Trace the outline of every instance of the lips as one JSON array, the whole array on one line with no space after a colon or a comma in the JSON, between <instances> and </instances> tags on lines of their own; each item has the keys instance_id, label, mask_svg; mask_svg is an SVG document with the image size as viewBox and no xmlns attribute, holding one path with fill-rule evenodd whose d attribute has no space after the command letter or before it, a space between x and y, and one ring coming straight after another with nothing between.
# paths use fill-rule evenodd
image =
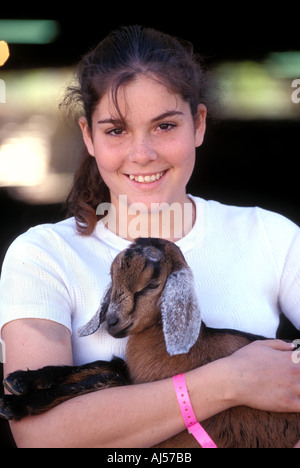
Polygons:
<instances>
[{"instance_id":1,"label":"lips","mask_svg":"<svg viewBox=\"0 0 300 468\"><path fill-rule=\"evenodd\" d=\"M131 322L126 328L118 330L120 329L115 329L112 327L113 328L108 328L108 333L115 338L122 338L127 337L130 329L133 325Z\"/></svg>"},{"instance_id":2,"label":"lips","mask_svg":"<svg viewBox=\"0 0 300 468\"><path fill-rule=\"evenodd\" d=\"M149 184L159 180L165 173L167 171L161 171L163 172L159 172L151 174L144 175L138 174L140 175L129 174L128 176L130 180L134 180L139 183Z\"/></svg>"}]
</instances>

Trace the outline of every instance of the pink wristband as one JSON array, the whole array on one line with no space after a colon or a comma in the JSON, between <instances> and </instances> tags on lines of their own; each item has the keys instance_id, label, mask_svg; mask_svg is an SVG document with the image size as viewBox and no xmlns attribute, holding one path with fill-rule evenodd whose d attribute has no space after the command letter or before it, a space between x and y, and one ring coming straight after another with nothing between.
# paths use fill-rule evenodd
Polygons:
<instances>
[{"instance_id":1,"label":"pink wristband","mask_svg":"<svg viewBox=\"0 0 300 468\"><path fill-rule=\"evenodd\" d=\"M173 377L173 381L178 402L184 422L190 434L194 436L202 448L218 448L201 425L197 421L190 400L187 388L184 374L180 374Z\"/></svg>"}]
</instances>

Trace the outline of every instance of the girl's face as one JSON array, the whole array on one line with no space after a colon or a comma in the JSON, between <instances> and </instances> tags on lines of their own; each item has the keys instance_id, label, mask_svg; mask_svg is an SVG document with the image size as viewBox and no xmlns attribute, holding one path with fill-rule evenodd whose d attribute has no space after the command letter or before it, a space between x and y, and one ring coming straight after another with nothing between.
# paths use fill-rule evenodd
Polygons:
<instances>
[{"instance_id":1,"label":"girl's face","mask_svg":"<svg viewBox=\"0 0 300 468\"><path fill-rule=\"evenodd\" d=\"M120 120L108 92L101 100L97 106L92 118L92 130L89 129L86 119L82 117L79 121L87 148L91 156L95 156L100 173L110 192L112 204L118 209L120 195L127 195L127 204L142 203L150 209L152 203L166 203L170 205L175 202L182 204L187 201L186 192L186 186L193 171L195 160L195 148L202 144L205 131L206 109L204 105L199 105L197 119L193 119L189 104L178 95L168 91L167 87L148 77L141 76L134 81L120 88L118 92L118 104L121 112L124 117L124 122Z\"/></svg>"}]
</instances>

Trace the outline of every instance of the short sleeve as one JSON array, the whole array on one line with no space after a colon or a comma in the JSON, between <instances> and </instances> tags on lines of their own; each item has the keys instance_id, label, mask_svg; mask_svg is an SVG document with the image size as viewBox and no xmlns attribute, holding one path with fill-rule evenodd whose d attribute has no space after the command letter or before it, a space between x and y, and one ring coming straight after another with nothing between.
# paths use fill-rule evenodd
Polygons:
<instances>
[{"instance_id":1,"label":"short sleeve","mask_svg":"<svg viewBox=\"0 0 300 468\"><path fill-rule=\"evenodd\" d=\"M71 330L71 304L61 256L58 245L55 245L55 239L47 235L47 231L39 229L32 229L15 240L8 250L3 263L0 282L0 331L5 324L16 319L35 318L51 320L61 324Z\"/></svg>"},{"instance_id":2,"label":"short sleeve","mask_svg":"<svg viewBox=\"0 0 300 468\"><path fill-rule=\"evenodd\" d=\"M263 217L264 225L273 256L275 266L278 276L279 287L278 298L279 306L284 315L290 320L297 329L300 329L300 228L294 223L288 219L280 215L271 212L261 211Z\"/></svg>"},{"instance_id":3,"label":"short sleeve","mask_svg":"<svg viewBox=\"0 0 300 468\"><path fill-rule=\"evenodd\" d=\"M294 237L287 254L281 277L280 288L280 302L282 311L294 325L298 329L300 329L300 233L299 229L297 233Z\"/></svg>"}]
</instances>

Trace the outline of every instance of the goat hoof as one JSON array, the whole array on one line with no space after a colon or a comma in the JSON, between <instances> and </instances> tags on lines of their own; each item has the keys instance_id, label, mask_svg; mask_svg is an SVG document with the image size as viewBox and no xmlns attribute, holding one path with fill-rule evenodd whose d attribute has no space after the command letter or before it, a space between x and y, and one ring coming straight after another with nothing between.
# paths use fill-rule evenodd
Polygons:
<instances>
[{"instance_id":1,"label":"goat hoof","mask_svg":"<svg viewBox=\"0 0 300 468\"><path fill-rule=\"evenodd\" d=\"M7 420L9 420L13 419L13 413L10 407L5 400L5 397L1 397L3 398L0 398L0 418Z\"/></svg>"},{"instance_id":2,"label":"goat hoof","mask_svg":"<svg viewBox=\"0 0 300 468\"><path fill-rule=\"evenodd\" d=\"M3 382L4 387L11 393L14 395L18 396L23 395L28 393L28 389L26 384L22 378L23 371L19 372L13 372L15 373L9 375Z\"/></svg>"}]
</instances>

